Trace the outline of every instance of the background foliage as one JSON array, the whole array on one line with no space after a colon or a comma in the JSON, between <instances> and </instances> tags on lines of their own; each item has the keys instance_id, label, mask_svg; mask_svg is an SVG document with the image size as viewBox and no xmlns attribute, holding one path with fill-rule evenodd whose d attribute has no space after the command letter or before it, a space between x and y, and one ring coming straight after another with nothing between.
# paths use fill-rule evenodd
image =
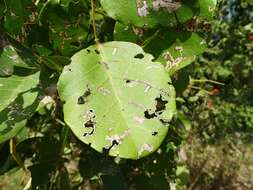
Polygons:
<instances>
[{"instance_id":1,"label":"background foliage","mask_svg":"<svg viewBox=\"0 0 253 190\"><path fill-rule=\"evenodd\" d=\"M180 33L172 29L161 27L151 29L135 27L131 25L125 25L108 17L97 1L95 15L97 35L101 42L116 40L122 40L139 44L147 52L152 53L157 60L166 65L167 61L162 56L165 50L175 51L172 56L181 57L174 47L181 46L186 50L184 56L187 58L180 68L170 68L170 74L177 93L178 114L174 117L165 139L159 149L151 155L136 161L109 157L106 152L100 154L77 139L69 130L64 122L62 110L63 105L57 93L56 84L64 66L70 64L70 57L76 52L93 44L95 38L92 27L90 2L85 0L75 1L70 0L30 1L0 0L1 35L0 84L10 87L12 97L1 91L0 114L1 127L0 132L0 189L44 189L181 189L253 189L253 158L252 141L253 119L252 95L253 91L252 81L253 39L253 10L251 1L219 1L217 20L210 23L213 27L211 36L193 34L189 31ZM201 23L197 26L186 26L203 34L210 31L210 24ZM202 53L206 45L192 48L196 42L200 43L203 37L209 39L208 48L195 62L193 57ZM185 11L179 12L179 20L183 22L187 15L197 14L186 6L184 10L190 11L184 16ZM156 21L156 17L148 21L153 25ZM17 105L10 104L14 98ZM144 21L139 20L137 26ZM24 171L21 167L29 169ZM190 66L183 68L193 62ZM19 107L19 103L24 106Z\"/></svg>"}]
</instances>

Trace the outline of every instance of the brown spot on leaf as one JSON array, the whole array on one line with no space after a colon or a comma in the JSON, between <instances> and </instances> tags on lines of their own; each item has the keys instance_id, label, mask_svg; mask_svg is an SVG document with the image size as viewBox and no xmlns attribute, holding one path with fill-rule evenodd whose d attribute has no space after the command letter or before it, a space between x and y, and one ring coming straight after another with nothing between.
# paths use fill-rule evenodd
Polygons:
<instances>
[{"instance_id":1,"label":"brown spot on leaf","mask_svg":"<svg viewBox=\"0 0 253 190\"><path fill-rule=\"evenodd\" d=\"M96 54L100 54L100 52L96 49L94 50Z\"/></svg>"}]
</instances>

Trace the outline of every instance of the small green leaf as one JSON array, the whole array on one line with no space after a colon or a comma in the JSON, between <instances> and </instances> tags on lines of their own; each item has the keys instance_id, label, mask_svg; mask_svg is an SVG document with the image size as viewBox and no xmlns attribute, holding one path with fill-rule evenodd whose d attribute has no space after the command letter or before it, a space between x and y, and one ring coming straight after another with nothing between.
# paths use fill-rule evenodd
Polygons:
<instances>
[{"instance_id":1,"label":"small green leaf","mask_svg":"<svg viewBox=\"0 0 253 190\"><path fill-rule=\"evenodd\" d=\"M181 8L176 11L177 18L180 23L183 23L191 19L194 15L193 9L189 6L185 5L182 5Z\"/></svg>"},{"instance_id":2,"label":"small green leaf","mask_svg":"<svg viewBox=\"0 0 253 190\"><path fill-rule=\"evenodd\" d=\"M1 53L0 56L0 76L11 76L14 71L14 66L17 67L25 68L30 69L36 69L38 65L34 64L28 64L29 60L30 61L28 57L25 57L21 55L19 55L18 50L11 45L8 45L3 48Z\"/></svg>"},{"instance_id":3,"label":"small green leaf","mask_svg":"<svg viewBox=\"0 0 253 190\"><path fill-rule=\"evenodd\" d=\"M4 26L7 31L12 35L18 35L21 33L21 29L26 19L28 19L28 17L31 12L29 8L28 7L32 5L32 2L29 0L7 0L9 1L4 1L6 6L6 10Z\"/></svg>"},{"instance_id":4,"label":"small green leaf","mask_svg":"<svg viewBox=\"0 0 253 190\"><path fill-rule=\"evenodd\" d=\"M72 56L77 50L81 49L82 44L85 40L88 34L88 27L89 19L87 14L78 14L84 8L81 1L75 5L68 7L68 9L65 9L59 5L55 5L49 4L46 10L44 10L42 15L41 20L49 25L49 38L52 42L53 48L54 50L58 50L62 55L67 56Z\"/></svg>"},{"instance_id":5,"label":"small green leaf","mask_svg":"<svg viewBox=\"0 0 253 190\"><path fill-rule=\"evenodd\" d=\"M178 120L183 124L184 128L188 131L190 131L191 127L191 122L187 117L187 116L180 112L178 112L177 115Z\"/></svg>"},{"instance_id":6,"label":"small green leaf","mask_svg":"<svg viewBox=\"0 0 253 190\"><path fill-rule=\"evenodd\" d=\"M116 22L114 30L114 34L113 36L115 41L124 41L131 42L135 43L137 41L138 37L138 36L134 31L134 27L130 25L125 25L119 22Z\"/></svg>"},{"instance_id":7,"label":"small green leaf","mask_svg":"<svg viewBox=\"0 0 253 190\"><path fill-rule=\"evenodd\" d=\"M144 49L148 52L152 52L155 56L156 60L166 65L166 67L170 75L172 75L178 70L188 65L194 61L196 56L200 54L205 50L207 46L205 40L196 33L180 31L170 30L162 30L153 37L151 41L148 42Z\"/></svg>"},{"instance_id":8,"label":"small green leaf","mask_svg":"<svg viewBox=\"0 0 253 190\"><path fill-rule=\"evenodd\" d=\"M126 158L137 159L153 152L157 149L163 140L168 130L169 123L175 111L175 92L168 75L163 66L159 63L152 61L153 57L149 54L147 54L137 45L126 42L109 42L104 44L100 44L98 47L92 46L77 53L72 57L72 63L64 68L64 70L59 80L58 87L60 98L65 101L64 108L64 117L66 122L80 140L88 144L99 152L106 151L111 155Z\"/></svg>"},{"instance_id":9,"label":"small green leaf","mask_svg":"<svg viewBox=\"0 0 253 190\"><path fill-rule=\"evenodd\" d=\"M217 1L218 0L199 0L199 8L200 12L198 16L200 19L211 20L212 20L216 9Z\"/></svg>"},{"instance_id":10,"label":"small green leaf","mask_svg":"<svg viewBox=\"0 0 253 190\"><path fill-rule=\"evenodd\" d=\"M39 91L37 86L39 82L39 72L29 75L25 76L21 76L13 75L7 78L0 78L0 95L1 93L0 102L0 143L1 143L15 136L25 125L25 120L35 111L38 104L38 91Z\"/></svg>"}]
</instances>

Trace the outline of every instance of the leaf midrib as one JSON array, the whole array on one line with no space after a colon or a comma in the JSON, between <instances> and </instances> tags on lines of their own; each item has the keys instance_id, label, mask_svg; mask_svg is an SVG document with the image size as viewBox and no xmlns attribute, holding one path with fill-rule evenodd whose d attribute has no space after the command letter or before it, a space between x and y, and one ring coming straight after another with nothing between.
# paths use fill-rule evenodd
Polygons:
<instances>
[{"instance_id":1,"label":"leaf midrib","mask_svg":"<svg viewBox=\"0 0 253 190\"><path fill-rule=\"evenodd\" d=\"M109 79L114 96L116 99L120 108L123 108L121 101L119 98L118 94L117 94L115 89L114 86L113 80L110 73L107 68L105 68L104 64L102 64L102 66ZM106 58L105 54L103 50L103 45L101 44L97 44L97 48L100 53L99 55L101 63L109 63L108 62ZM124 121L125 125L125 126L129 126L127 121L123 114L122 115L121 109L119 109L120 115ZM137 154L134 156L138 156L138 151L137 151L138 149L135 142L131 136L131 134L127 137L131 138L132 141L135 146L135 150L136 150L135 154Z\"/></svg>"}]
</instances>

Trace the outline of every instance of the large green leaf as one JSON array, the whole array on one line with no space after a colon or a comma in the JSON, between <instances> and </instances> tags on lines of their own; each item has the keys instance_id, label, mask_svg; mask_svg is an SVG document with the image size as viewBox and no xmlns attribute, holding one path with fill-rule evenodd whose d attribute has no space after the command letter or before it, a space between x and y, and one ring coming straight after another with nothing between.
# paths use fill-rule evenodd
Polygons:
<instances>
[{"instance_id":1,"label":"large green leaf","mask_svg":"<svg viewBox=\"0 0 253 190\"><path fill-rule=\"evenodd\" d=\"M68 66L66 66L59 80L58 88L61 99L65 101L64 110L64 117L66 122L70 127L78 138L100 152L104 150L109 152L109 155L135 159L145 156L156 150L159 146L164 138L168 130L169 123L175 111L175 92L169 77L162 64L152 61L153 56L147 54L137 45L126 42L109 42L98 46L98 50L94 45L77 53L72 58L72 63Z\"/></svg>"},{"instance_id":2,"label":"large green leaf","mask_svg":"<svg viewBox=\"0 0 253 190\"><path fill-rule=\"evenodd\" d=\"M36 69L37 67L37 65L33 63L34 64L30 64L28 63L32 60L27 60L30 59L26 56L21 56L19 55L17 50L11 45L7 45L1 50L0 55L0 76L11 76L14 71L14 67L19 67L23 68Z\"/></svg>"},{"instance_id":3,"label":"large green leaf","mask_svg":"<svg viewBox=\"0 0 253 190\"><path fill-rule=\"evenodd\" d=\"M35 60L28 56L25 55L29 54L20 49L18 50L12 46L8 45L1 51L0 58L0 95L0 143L1 143L15 136L19 132L20 132L25 125L25 121L36 109L38 103L39 95L39 86L38 88L40 74ZM33 67L31 64L33 61Z\"/></svg>"},{"instance_id":4,"label":"large green leaf","mask_svg":"<svg viewBox=\"0 0 253 190\"><path fill-rule=\"evenodd\" d=\"M21 76L13 75L8 78L0 78L0 92L1 96L0 98L1 106L0 104L1 109L0 116L0 143L1 143L15 136L25 125L25 120L36 110L38 103L38 88L37 86L39 82L39 72L26 76Z\"/></svg>"},{"instance_id":5,"label":"large green leaf","mask_svg":"<svg viewBox=\"0 0 253 190\"><path fill-rule=\"evenodd\" d=\"M172 10L167 10L170 8L156 8L154 7L159 7L159 5L153 4L153 0L145 0L147 1L139 0L101 0L101 4L109 16L126 24L132 24L136 26L142 27L144 26L148 27L152 27L158 24L166 25L167 26L171 26L176 25L177 21L175 15L174 15ZM185 5L180 5L182 6L178 6L178 9L175 9L175 11L181 9L188 10L187 8L185 9Z\"/></svg>"},{"instance_id":6,"label":"large green leaf","mask_svg":"<svg viewBox=\"0 0 253 190\"><path fill-rule=\"evenodd\" d=\"M170 26L174 26L178 23L184 23L189 20L195 16L201 19L206 20L211 20L213 17L217 1L218 0L195 0L179 2L171 2L167 0L101 0L101 4L109 16L127 25L132 24L139 27L146 27L150 28L157 25Z\"/></svg>"}]
</instances>

